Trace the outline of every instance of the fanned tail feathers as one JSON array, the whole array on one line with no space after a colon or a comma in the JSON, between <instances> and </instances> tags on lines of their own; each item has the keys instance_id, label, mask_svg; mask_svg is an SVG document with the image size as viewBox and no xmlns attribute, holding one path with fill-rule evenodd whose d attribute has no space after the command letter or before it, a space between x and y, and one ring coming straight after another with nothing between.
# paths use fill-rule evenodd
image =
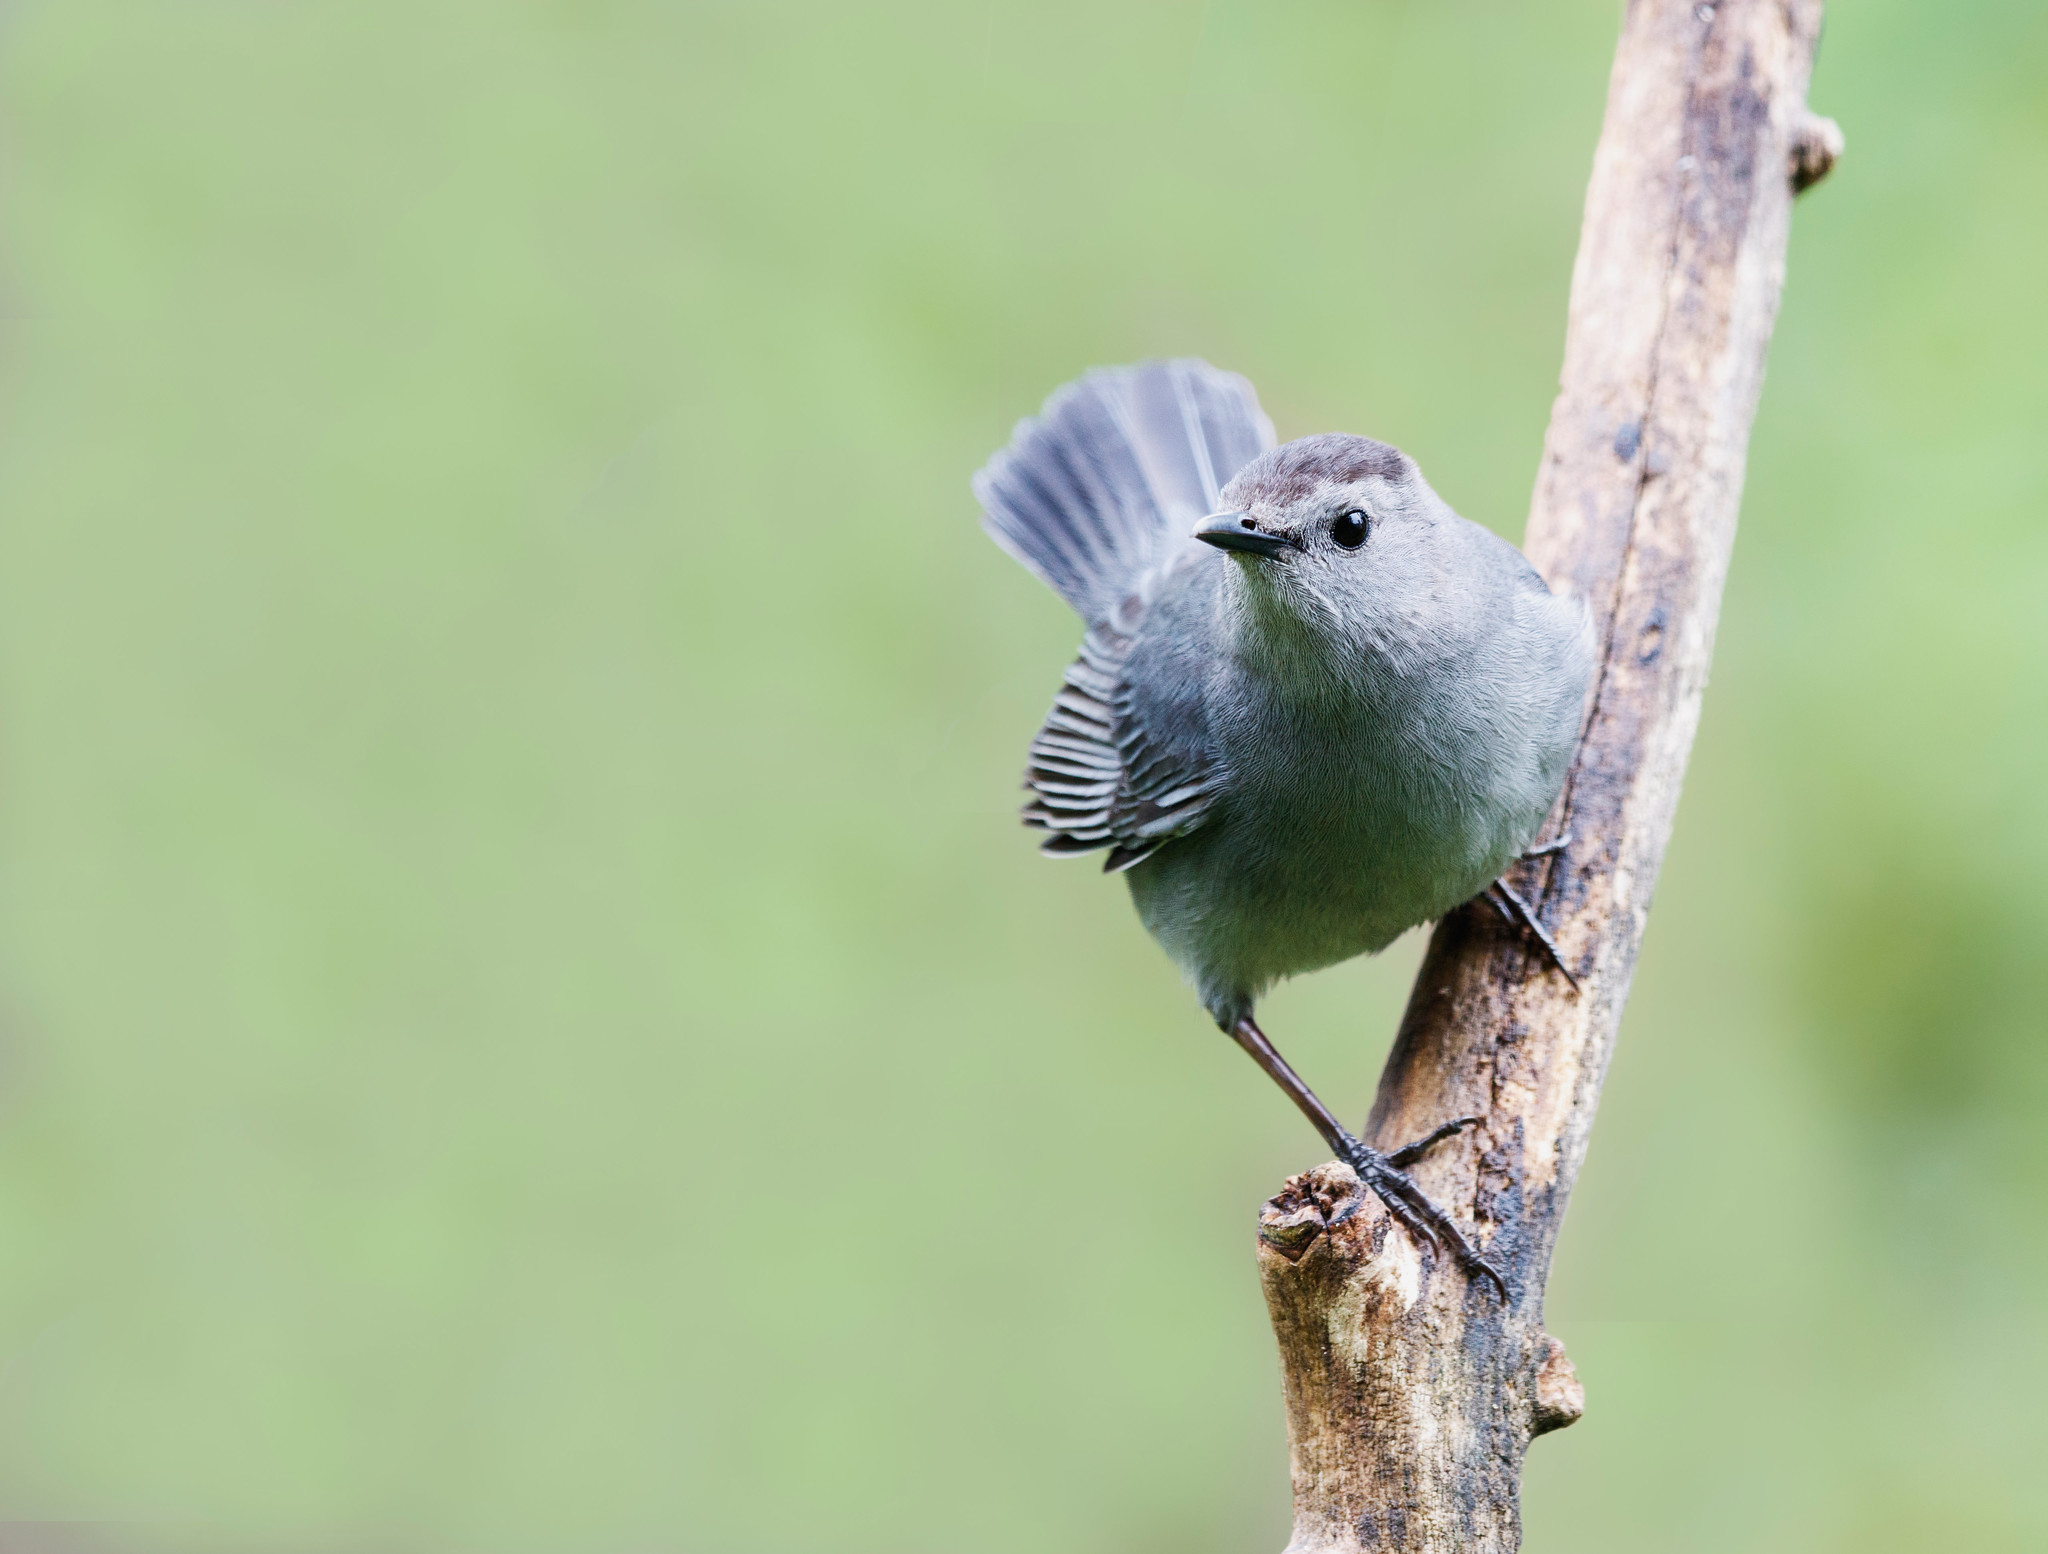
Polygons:
<instances>
[{"instance_id":1,"label":"fanned tail feathers","mask_svg":"<svg viewBox=\"0 0 2048 1554\"><path fill-rule=\"evenodd\" d=\"M1147 577L1189 545L1194 524L1219 506L1221 489L1239 469L1275 443L1249 382L1192 358L1096 370L1050 396L1038 418L1019 423L1009 447L996 454L973 481L990 536L1061 595L1091 626L1030 752L1024 823L1048 832L1041 850L1063 856L1110 848L1107 870L1126 870L1201 822L1211 799L1211 769L1199 739L1162 736L1157 714L1137 716L1123 670L1148 602Z\"/></svg>"},{"instance_id":2,"label":"fanned tail feathers","mask_svg":"<svg viewBox=\"0 0 2048 1554\"><path fill-rule=\"evenodd\" d=\"M986 528L996 542L1045 581L1091 624L1107 619L1140 579L1206 514L1215 511L1222 486L1246 463L1274 444L1274 433L1247 380L1190 357L1093 371L1050 395L1037 418L1020 422L1008 447L995 455L973 480Z\"/></svg>"}]
</instances>

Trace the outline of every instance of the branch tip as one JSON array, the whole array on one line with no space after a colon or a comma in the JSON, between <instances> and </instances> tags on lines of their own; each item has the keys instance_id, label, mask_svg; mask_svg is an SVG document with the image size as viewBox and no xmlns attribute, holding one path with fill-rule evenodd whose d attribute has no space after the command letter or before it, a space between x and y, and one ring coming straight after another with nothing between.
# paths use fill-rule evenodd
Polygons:
<instances>
[{"instance_id":1,"label":"branch tip","mask_svg":"<svg viewBox=\"0 0 2048 1554\"><path fill-rule=\"evenodd\" d=\"M1263 1205L1259 1218L1258 1235L1260 1242L1291 1262L1298 1262L1322 1232L1350 1220L1361 1207L1363 1188L1354 1170L1346 1163L1330 1162L1286 1180L1280 1193Z\"/></svg>"}]
</instances>

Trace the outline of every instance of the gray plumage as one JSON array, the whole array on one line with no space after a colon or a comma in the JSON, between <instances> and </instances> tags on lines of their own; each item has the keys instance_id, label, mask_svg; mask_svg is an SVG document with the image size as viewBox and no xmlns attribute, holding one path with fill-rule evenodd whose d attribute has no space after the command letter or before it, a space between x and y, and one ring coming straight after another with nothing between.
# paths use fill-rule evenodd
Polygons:
<instances>
[{"instance_id":1,"label":"gray plumage","mask_svg":"<svg viewBox=\"0 0 2048 1554\"><path fill-rule=\"evenodd\" d=\"M1143 923L1191 978L1211 1015L1228 1031L1274 980L1372 952L1482 892L1529 846L1560 788L1576 738L1593 657L1584 608L1554 595L1516 549L1452 511L1399 450L1363 437L1329 434L1278 446L1248 383L1195 360L1096 371L1055 394L974 481L991 535L1074 606L1089 629L1029 757L1027 819L1053 854L1108 850L1107 868L1124 872Z\"/></svg>"}]
</instances>

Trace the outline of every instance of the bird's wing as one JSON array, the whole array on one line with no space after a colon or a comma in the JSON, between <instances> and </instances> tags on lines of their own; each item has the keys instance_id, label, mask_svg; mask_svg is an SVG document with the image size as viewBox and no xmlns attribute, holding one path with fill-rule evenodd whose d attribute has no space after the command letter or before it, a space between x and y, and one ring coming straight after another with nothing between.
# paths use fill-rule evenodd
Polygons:
<instances>
[{"instance_id":1,"label":"bird's wing","mask_svg":"<svg viewBox=\"0 0 2048 1554\"><path fill-rule=\"evenodd\" d=\"M1109 848L1105 871L1121 871L1142 862L1165 843L1202 825L1219 791L1218 766L1196 677L1171 672L1132 673L1149 655L1138 635L1135 608L1122 611L1132 630L1113 620L1096 624L1084 638L1080 657L1070 666L1043 727L1032 744L1025 785L1033 797L1022 812L1026 824L1049 831L1040 849L1051 854L1075 854Z\"/></svg>"}]
</instances>

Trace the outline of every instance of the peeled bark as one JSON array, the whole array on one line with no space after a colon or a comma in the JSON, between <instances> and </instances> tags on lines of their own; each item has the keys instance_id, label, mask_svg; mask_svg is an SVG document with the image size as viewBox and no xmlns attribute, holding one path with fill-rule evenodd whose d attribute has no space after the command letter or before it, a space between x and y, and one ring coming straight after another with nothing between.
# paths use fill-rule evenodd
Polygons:
<instances>
[{"instance_id":1,"label":"peeled bark","mask_svg":"<svg viewBox=\"0 0 2048 1554\"><path fill-rule=\"evenodd\" d=\"M1523 865L1516 881L1552 931L1580 986L1576 992L1532 944L1491 913L1468 907L1437 926L1385 1071L1366 1137L1389 1150L1461 1114L1483 1119L1415 1167L1423 1189L1467 1226L1510 1286L1507 1303L1452 1261L1420 1250L1343 1164L1294 1177L1261 1215L1259 1263L1285 1372L1296 1514L1290 1551L1508 1551L1519 1547L1518 1477L1529 1440L1578 1418L1585 1398L1560 1345L1543 1332L1543 1291L1562 1214L1584 1154L1696 729L1739 504L1746 450L1782 284L1792 199L1833 165L1841 135L1804 106L1821 13L1820 0L1632 0L1623 23L1574 271L1564 366L1533 499L1524 550L1550 582L1586 601L1603 645L1580 749L1546 835L1573 835L1561 857Z\"/></svg>"}]
</instances>

